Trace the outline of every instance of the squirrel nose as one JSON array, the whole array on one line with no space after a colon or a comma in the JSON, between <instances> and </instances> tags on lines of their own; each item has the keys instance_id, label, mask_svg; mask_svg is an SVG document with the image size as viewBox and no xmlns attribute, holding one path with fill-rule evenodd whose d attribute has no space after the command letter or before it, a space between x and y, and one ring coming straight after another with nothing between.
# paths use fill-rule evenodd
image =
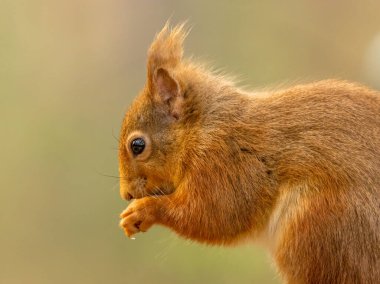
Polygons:
<instances>
[{"instance_id":1,"label":"squirrel nose","mask_svg":"<svg viewBox=\"0 0 380 284\"><path fill-rule=\"evenodd\" d=\"M130 200L134 198L130 193L125 194L127 195L126 200Z\"/></svg>"},{"instance_id":2,"label":"squirrel nose","mask_svg":"<svg viewBox=\"0 0 380 284\"><path fill-rule=\"evenodd\" d=\"M128 201L134 198L134 196L130 193L128 191L126 187L122 186L120 189L120 197L123 199Z\"/></svg>"},{"instance_id":3,"label":"squirrel nose","mask_svg":"<svg viewBox=\"0 0 380 284\"><path fill-rule=\"evenodd\" d=\"M123 199L128 201L129 200L133 199L135 197L130 193L129 192L130 186L128 182L124 179L124 178L120 180L120 197Z\"/></svg>"},{"instance_id":4,"label":"squirrel nose","mask_svg":"<svg viewBox=\"0 0 380 284\"><path fill-rule=\"evenodd\" d=\"M128 201L134 198L133 195L132 195L128 192L124 192L126 193L121 193L121 198Z\"/></svg>"}]
</instances>

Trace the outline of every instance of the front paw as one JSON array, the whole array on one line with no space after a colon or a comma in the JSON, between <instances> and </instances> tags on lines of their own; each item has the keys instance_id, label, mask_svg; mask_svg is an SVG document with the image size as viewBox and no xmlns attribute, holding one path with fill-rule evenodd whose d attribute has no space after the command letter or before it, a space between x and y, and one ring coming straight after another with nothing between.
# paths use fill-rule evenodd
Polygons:
<instances>
[{"instance_id":1,"label":"front paw","mask_svg":"<svg viewBox=\"0 0 380 284\"><path fill-rule=\"evenodd\" d=\"M125 234L129 237L139 232L146 232L157 220L157 204L156 200L150 197L146 197L141 199L135 200L121 213L120 218L121 218L120 225L124 230Z\"/></svg>"}]
</instances>

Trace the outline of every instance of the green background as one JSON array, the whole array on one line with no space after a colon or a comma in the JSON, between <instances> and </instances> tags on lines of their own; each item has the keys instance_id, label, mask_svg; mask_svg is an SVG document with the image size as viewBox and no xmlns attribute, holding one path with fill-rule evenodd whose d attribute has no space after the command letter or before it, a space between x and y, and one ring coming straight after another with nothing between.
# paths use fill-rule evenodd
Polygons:
<instances>
[{"instance_id":1,"label":"green background","mask_svg":"<svg viewBox=\"0 0 380 284\"><path fill-rule=\"evenodd\" d=\"M173 24L188 19L192 30L186 42L185 52L239 77L243 84L255 88L271 87L332 77L359 81L373 87L380 87L380 1L174 1L70 0L64 1L42 0L0 0L0 174L0 283L244 283L280 283L267 251L253 244L235 248L220 248L204 246L180 239L167 229L155 227L147 234L138 235L134 241L126 238L118 226L118 214L128 205L118 197L118 180L104 175L117 175L117 137L125 110L144 83L146 52L153 37L171 16Z\"/></svg>"}]
</instances>

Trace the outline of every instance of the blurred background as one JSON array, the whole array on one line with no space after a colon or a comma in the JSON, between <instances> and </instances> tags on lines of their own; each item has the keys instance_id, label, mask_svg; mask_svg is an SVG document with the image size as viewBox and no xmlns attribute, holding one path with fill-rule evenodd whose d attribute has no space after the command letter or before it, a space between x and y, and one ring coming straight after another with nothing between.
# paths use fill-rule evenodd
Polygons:
<instances>
[{"instance_id":1,"label":"blurred background","mask_svg":"<svg viewBox=\"0 0 380 284\"><path fill-rule=\"evenodd\" d=\"M128 240L118 226L118 214L128 205L119 198L117 179L105 175L117 175L117 137L124 112L145 81L145 69L146 51L156 32L160 30L169 17L174 24L187 19L193 28L186 42L185 52L187 56L193 55L242 78L244 84L257 88L285 83L302 82L333 77L358 81L375 88L380 88L380 1L315 0L311 1L220 1L70 0L63 1L41 0L0 0L0 170L0 283L250 283L280 283L268 254L259 246L246 246L235 248L219 248L203 246L179 239L167 229L156 227L146 234L137 235L135 240Z\"/></svg>"}]
</instances>

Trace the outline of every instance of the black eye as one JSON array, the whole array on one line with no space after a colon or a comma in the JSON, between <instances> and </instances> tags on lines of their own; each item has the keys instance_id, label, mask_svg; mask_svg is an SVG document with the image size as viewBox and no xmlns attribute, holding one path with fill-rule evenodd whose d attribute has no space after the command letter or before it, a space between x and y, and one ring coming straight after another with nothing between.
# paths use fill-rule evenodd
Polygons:
<instances>
[{"instance_id":1,"label":"black eye","mask_svg":"<svg viewBox=\"0 0 380 284\"><path fill-rule=\"evenodd\" d=\"M144 151L145 147L145 143L144 139L140 138L135 138L131 143L131 149L134 155L138 155L142 153Z\"/></svg>"}]
</instances>

